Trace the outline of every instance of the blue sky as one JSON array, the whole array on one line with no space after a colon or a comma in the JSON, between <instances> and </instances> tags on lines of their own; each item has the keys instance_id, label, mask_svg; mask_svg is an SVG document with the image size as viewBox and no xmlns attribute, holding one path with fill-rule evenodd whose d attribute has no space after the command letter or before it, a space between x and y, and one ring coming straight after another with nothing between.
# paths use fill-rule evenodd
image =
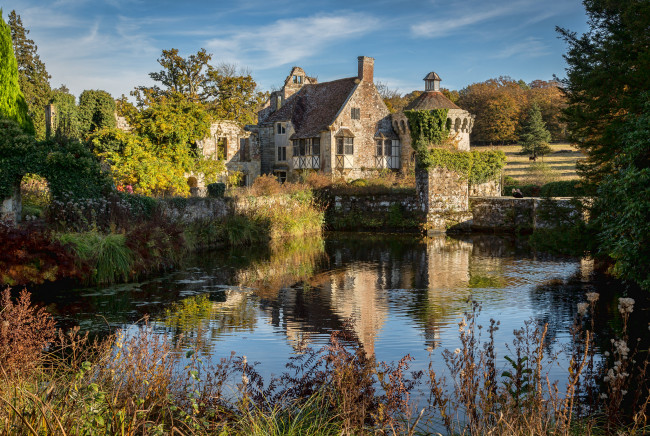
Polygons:
<instances>
[{"instance_id":1,"label":"blue sky","mask_svg":"<svg viewBox=\"0 0 650 436\"><path fill-rule=\"evenodd\" d=\"M156 60L163 49L178 48L183 56L194 53L203 47L213 54L213 63L234 63L249 70L263 91L280 86L294 64L322 81L357 75L357 55L375 57L375 79L403 93L423 88L422 78L430 71L436 71L443 78L442 86L459 90L469 84L504 75L529 82L535 79L550 80L553 75L564 76L565 63L562 58L565 46L554 30L556 25L580 32L586 31L586 17L580 0L504 0L330 1L326 2L271 0L222 1L176 0L0 0L4 19L13 8L20 15L51 75L53 87L65 83L76 96L84 89L104 89L116 97L130 92L135 86L152 84L147 73L160 70Z\"/></svg>"}]
</instances>

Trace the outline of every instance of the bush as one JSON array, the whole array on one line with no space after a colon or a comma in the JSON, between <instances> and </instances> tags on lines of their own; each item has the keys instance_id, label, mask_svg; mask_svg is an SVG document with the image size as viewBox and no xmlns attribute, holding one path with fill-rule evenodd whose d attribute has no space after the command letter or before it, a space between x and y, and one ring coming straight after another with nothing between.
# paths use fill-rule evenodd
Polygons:
<instances>
[{"instance_id":1,"label":"bush","mask_svg":"<svg viewBox=\"0 0 650 436\"><path fill-rule=\"evenodd\" d=\"M0 241L2 241L2 248L0 252L0 283L14 286L15 285L41 284L47 281L53 281L64 278L81 278L87 275L89 271L89 266L83 264L79 264L74 257L61 242L51 239L50 234L41 228L33 226L26 226L19 228L11 228L0 224Z\"/></svg>"},{"instance_id":2,"label":"bush","mask_svg":"<svg viewBox=\"0 0 650 436\"><path fill-rule=\"evenodd\" d=\"M257 178L256 178L252 186L250 187L249 191L251 195L260 196L267 196L282 193L283 189L282 184L280 184L274 176L270 175L263 175Z\"/></svg>"},{"instance_id":3,"label":"bush","mask_svg":"<svg viewBox=\"0 0 650 436\"><path fill-rule=\"evenodd\" d=\"M133 253L126 245L126 239L124 234L102 234L96 231L91 231L82 233L65 233L58 236L59 241L70 246L79 261L89 264L94 270L91 276L87 277L85 281L99 284L108 284L117 282L121 280L126 281L130 277L134 260Z\"/></svg>"},{"instance_id":4,"label":"bush","mask_svg":"<svg viewBox=\"0 0 650 436\"><path fill-rule=\"evenodd\" d=\"M224 183L212 183L207 185L208 196L212 198L223 198L225 194L226 186Z\"/></svg>"},{"instance_id":5,"label":"bush","mask_svg":"<svg viewBox=\"0 0 650 436\"><path fill-rule=\"evenodd\" d=\"M561 181L551 182L543 185L540 190L540 196L545 197L581 197L593 195L593 189L583 181L579 180L570 180L566 181Z\"/></svg>"},{"instance_id":6,"label":"bush","mask_svg":"<svg viewBox=\"0 0 650 436\"><path fill-rule=\"evenodd\" d=\"M350 182L349 183L350 186L357 187L364 187L368 186L368 180L364 179L357 179Z\"/></svg>"},{"instance_id":7,"label":"bush","mask_svg":"<svg viewBox=\"0 0 650 436\"><path fill-rule=\"evenodd\" d=\"M43 308L37 308L31 305L30 295L26 290L21 291L19 298L14 301L11 297L10 288L5 288L0 297L0 367L5 376L31 370L39 361L42 352L55 335L55 322Z\"/></svg>"}]
</instances>

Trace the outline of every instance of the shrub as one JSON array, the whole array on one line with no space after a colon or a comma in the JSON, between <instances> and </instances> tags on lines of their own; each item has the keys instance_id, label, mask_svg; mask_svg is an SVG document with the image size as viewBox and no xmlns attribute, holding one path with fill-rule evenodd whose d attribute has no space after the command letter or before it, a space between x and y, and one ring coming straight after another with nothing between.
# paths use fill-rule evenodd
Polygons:
<instances>
[{"instance_id":1,"label":"shrub","mask_svg":"<svg viewBox=\"0 0 650 436\"><path fill-rule=\"evenodd\" d=\"M74 255L68 251L67 247L59 241L51 240L50 233L37 226L24 226L20 228L11 228L0 224L0 241L2 241L2 248L0 252L0 283L14 286L15 285L41 284L47 281L53 281L64 278L81 278L87 276L89 272L88 265L77 262Z\"/></svg>"},{"instance_id":2,"label":"shrub","mask_svg":"<svg viewBox=\"0 0 650 436\"><path fill-rule=\"evenodd\" d=\"M540 188L540 196L545 197L582 197L590 195L593 195L593 189L582 180L569 180L565 181L558 181L547 183Z\"/></svg>"},{"instance_id":3,"label":"shrub","mask_svg":"<svg viewBox=\"0 0 650 436\"><path fill-rule=\"evenodd\" d=\"M69 245L79 260L92 266L94 271L87 281L99 284L115 283L121 280L126 281L130 277L134 261L133 253L126 243L125 234L102 234L96 231L90 231L81 233L66 233L58 235L59 241Z\"/></svg>"},{"instance_id":4,"label":"shrub","mask_svg":"<svg viewBox=\"0 0 650 436\"><path fill-rule=\"evenodd\" d=\"M212 198L223 198L225 193L226 187L227 186L223 183L212 183L207 185L207 188L208 196Z\"/></svg>"},{"instance_id":5,"label":"shrub","mask_svg":"<svg viewBox=\"0 0 650 436\"><path fill-rule=\"evenodd\" d=\"M364 179L357 179L350 182L349 183L350 186L357 187L364 187L368 186L368 180Z\"/></svg>"},{"instance_id":6,"label":"shrub","mask_svg":"<svg viewBox=\"0 0 650 436\"><path fill-rule=\"evenodd\" d=\"M5 288L0 297L0 367L5 375L12 375L18 372L25 372L33 369L40 359L41 353L55 336L55 322L43 308L37 308L31 305L30 295L27 291L23 290L15 301L11 298L10 288Z\"/></svg>"},{"instance_id":7,"label":"shrub","mask_svg":"<svg viewBox=\"0 0 650 436\"><path fill-rule=\"evenodd\" d=\"M249 191L251 195L260 196L267 196L282 193L283 191L282 186L273 175L263 175L257 178L256 178L253 184L250 188Z\"/></svg>"},{"instance_id":8,"label":"shrub","mask_svg":"<svg viewBox=\"0 0 650 436\"><path fill-rule=\"evenodd\" d=\"M182 229L176 224L163 219L154 219L136 225L126 233L126 246L133 255L132 270L132 275L136 276L156 272L173 267L181 263L182 256L187 246Z\"/></svg>"}]
</instances>

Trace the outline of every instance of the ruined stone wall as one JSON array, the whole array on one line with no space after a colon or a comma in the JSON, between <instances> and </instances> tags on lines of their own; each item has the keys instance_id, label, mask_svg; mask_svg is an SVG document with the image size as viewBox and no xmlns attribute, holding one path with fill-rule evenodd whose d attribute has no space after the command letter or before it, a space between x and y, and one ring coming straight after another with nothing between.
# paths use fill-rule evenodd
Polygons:
<instances>
[{"instance_id":1,"label":"ruined stone wall","mask_svg":"<svg viewBox=\"0 0 650 436\"><path fill-rule=\"evenodd\" d=\"M403 210L410 212L420 212L420 207L416 196L398 193L394 194L358 195L339 195L333 196L330 203L330 207L337 212L345 213L356 210L370 214L377 213L386 213L396 204L400 206Z\"/></svg>"},{"instance_id":2,"label":"ruined stone wall","mask_svg":"<svg viewBox=\"0 0 650 436\"><path fill-rule=\"evenodd\" d=\"M501 197L501 183L500 179L498 180L494 180L479 184L471 185L469 187L469 197Z\"/></svg>"},{"instance_id":3,"label":"ruined stone wall","mask_svg":"<svg viewBox=\"0 0 650 436\"><path fill-rule=\"evenodd\" d=\"M572 225L578 220L586 220L586 216L582 215L582 208L579 203L581 200L570 198L525 198L519 199L511 197L471 197L470 202L470 208L472 215L471 229L479 231L485 230L492 231L511 231L515 230L528 231L538 228L553 228L563 225Z\"/></svg>"},{"instance_id":4,"label":"ruined stone wall","mask_svg":"<svg viewBox=\"0 0 650 436\"><path fill-rule=\"evenodd\" d=\"M22 204L20 192L20 181L14 187L12 196L2 199L2 203L0 206L0 223L11 225L20 224L22 211Z\"/></svg>"}]
</instances>

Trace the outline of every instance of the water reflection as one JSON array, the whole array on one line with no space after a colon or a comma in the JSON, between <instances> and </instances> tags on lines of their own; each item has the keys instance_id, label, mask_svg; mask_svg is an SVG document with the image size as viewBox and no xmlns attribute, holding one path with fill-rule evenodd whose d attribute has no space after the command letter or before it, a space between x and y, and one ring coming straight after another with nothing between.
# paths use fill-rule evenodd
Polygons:
<instances>
[{"instance_id":1,"label":"water reflection","mask_svg":"<svg viewBox=\"0 0 650 436\"><path fill-rule=\"evenodd\" d=\"M456 324L473 299L483 303L483 318L497 318L503 323L497 341L511 341L513 330L531 318L549 325L549 336L558 346L569 340L568 332L574 316L576 304L586 292L597 288L590 275L594 265L588 260L536 257L521 240L492 235L473 235L460 238L439 237L424 239L402 236L331 234L326 239L316 238L288 241L262 250L257 247L201 254L189 260L186 269L147 282L101 289L87 289L38 295L64 323L76 323L89 330L100 331L127 325L150 313L155 329L176 339L181 336L194 338L203 350L222 356L234 351L262 362L270 372L280 372L287 357L307 345L319 346L325 344L332 330L341 329L349 319L357 343L380 360L396 360L409 353L416 358L415 367L425 368L429 360L429 353L439 347L456 348L458 339Z\"/></svg>"}]
</instances>

